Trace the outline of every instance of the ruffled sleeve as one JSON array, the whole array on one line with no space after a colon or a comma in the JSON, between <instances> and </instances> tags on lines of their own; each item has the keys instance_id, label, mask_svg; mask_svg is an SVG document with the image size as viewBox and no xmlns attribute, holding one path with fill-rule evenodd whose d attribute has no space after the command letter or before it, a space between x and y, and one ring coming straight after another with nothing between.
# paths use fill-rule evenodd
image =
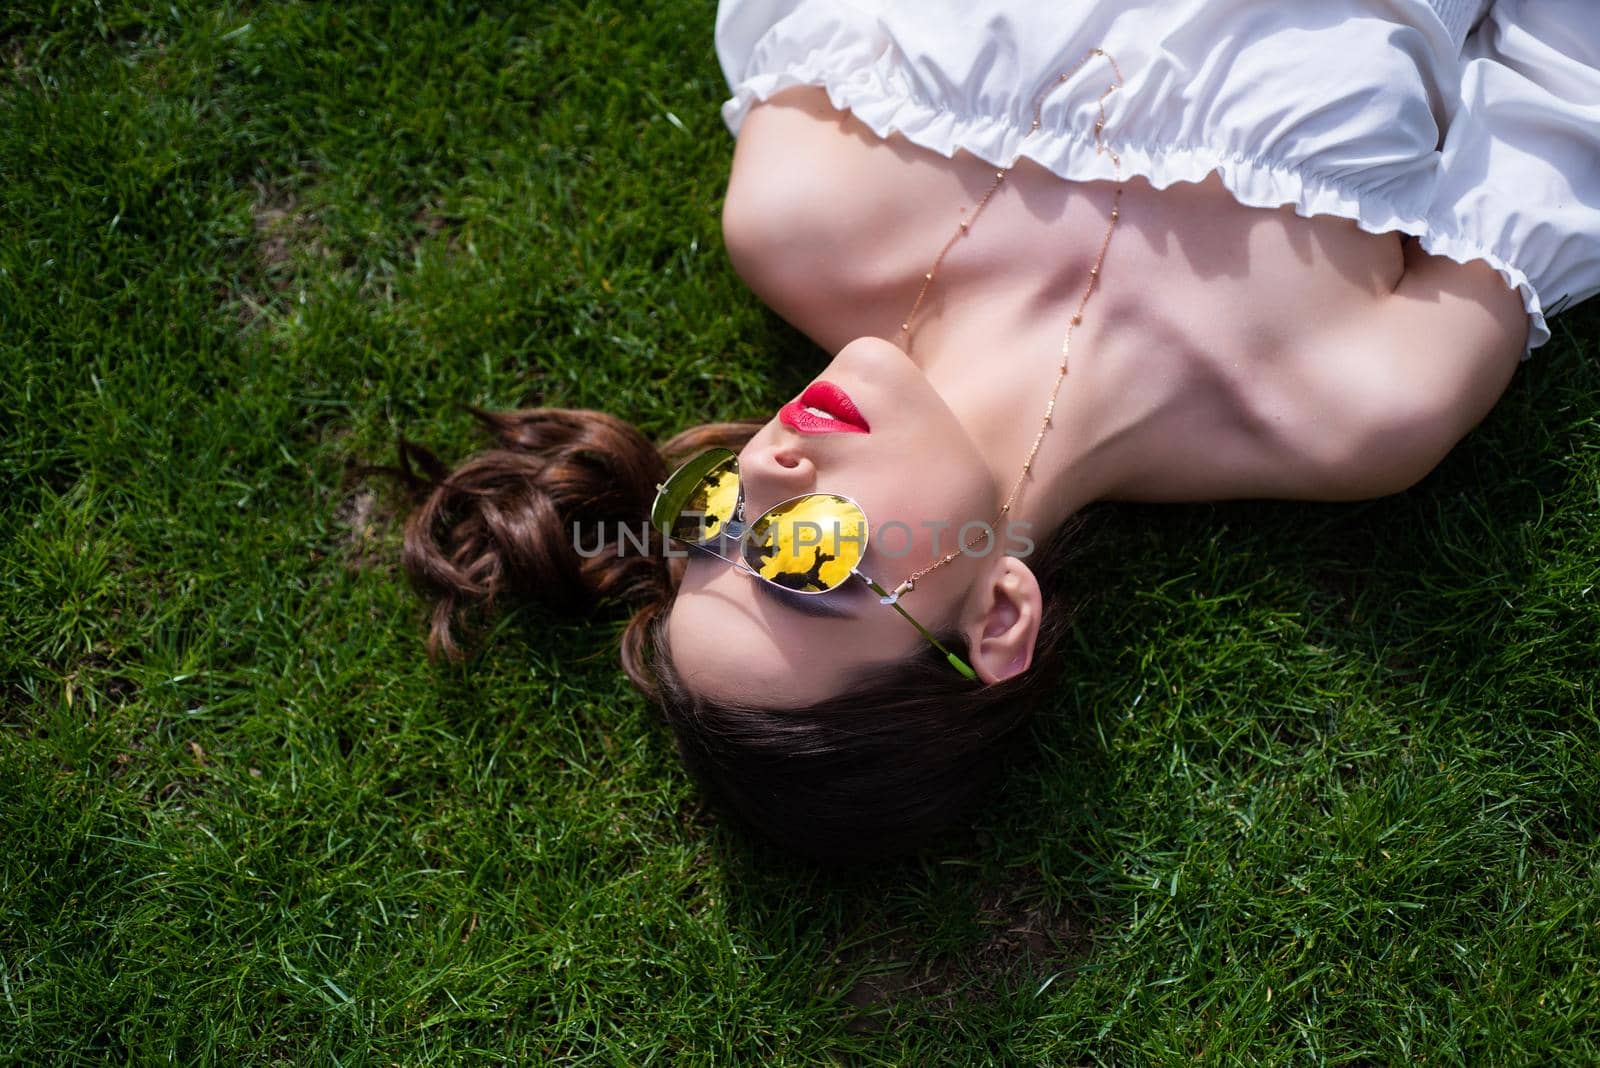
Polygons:
<instances>
[{"instance_id":1,"label":"ruffled sleeve","mask_svg":"<svg viewBox=\"0 0 1600 1068\"><path fill-rule=\"evenodd\" d=\"M1421 241L1424 249L1462 262L1484 259L1522 296L1530 318L1529 350L1550 339L1545 317L1600 292L1600 24L1591 0L1496 0L1486 17L1467 38L1462 56L1460 94L1442 143L1438 174Z\"/></svg>"},{"instance_id":2,"label":"ruffled sleeve","mask_svg":"<svg viewBox=\"0 0 1600 1068\"><path fill-rule=\"evenodd\" d=\"M1247 3L1236 0L985 0L980 23L960 0L721 0L716 51L732 93L721 114L736 135L751 106L792 85L822 85L834 107L849 110L880 138L895 134L949 157L960 149L1000 166L1023 154L1069 181L1112 178L1111 160L1093 150L1092 126L1103 77L1095 67L1047 97L1038 136L1028 134L1033 100L1095 45L1116 54L1126 79L1106 111L1125 175L1140 175L1157 188L1217 175L1238 201L1257 208L1291 204L1300 215L1341 215L1369 232L1417 235L1423 250L1464 263L1485 260L1520 294L1529 318L1529 351L1550 339L1545 316L1600 292L1600 23L1593 0L1319 0L1314 4Z\"/></svg>"},{"instance_id":3,"label":"ruffled sleeve","mask_svg":"<svg viewBox=\"0 0 1600 1068\"><path fill-rule=\"evenodd\" d=\"M722 116L731 133L737 135L749 108L780 91L797 85L820 85L828 88L835 107L854 109L867 102L890 96L881 82L888 40L868 6L828 0L725 0L719 6L715 35L718 59L733 95L722 107Z\"/></svg>"}]
</instances>

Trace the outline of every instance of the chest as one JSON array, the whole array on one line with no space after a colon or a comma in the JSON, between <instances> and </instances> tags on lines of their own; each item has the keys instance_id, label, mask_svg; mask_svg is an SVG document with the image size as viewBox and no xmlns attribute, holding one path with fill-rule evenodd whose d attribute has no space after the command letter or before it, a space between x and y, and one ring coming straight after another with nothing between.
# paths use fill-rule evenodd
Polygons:
<instances>
[{"instance_id":1,"label":"chest","mask_svg":"<svg viewBox=\"0 0 1600 1068\"><path fill-rule=\"evenodd\" d=\"M972 406L999 423L976 431L998 441L1014 415L1002 380L1047 382L1057 365L1065 326L1100 269L1073 343L1074 391L1093 389L1152 475L1134 494L1152 499L1283 494L1282 469L1288 458L1327 448L1323 438L1348 422L1333 412L1341 394L1327 389L1326 337L1344 332L1386 303L1406 269L1399 236L1365 234L1348 220L1241 206L1215 179L1157 190L1139 177L1126 180L1107 244L1112 183L1068 183L1025 159L1009 172L979 213L973 211L995 184L995 168L964 154L948 159L894 138L879 140L812 90L795 90L752 112L740 136L724 214L724 235L735 266L762 299L830 354L859 336L894 338L909 320L913 358L951 395L981 390L996 403Z\"/></svg>"},{"instance_id":2,"label":"chest","mask_svg":"<svg viewBox=\"0 0 1600 1068\"><path fill-rule=\"evenodd\" d=\"M1282 360L1308 338L1348 319L1392 292L1404 269L1398 236L1366 234L1346 220L1243 207L1213 178L1157 190L1138 177L1124 181L1118 220L1100 260L1115 188L1109 183L1068 183L1024 158L995 186L996 169L962 152L949 159L896 138L878 139L816 89L796 89L753 111L740 135L724 213L724 232L737 269L766 302L830 353L859 335L893 337L907 319L929 272L938 269L912 324L915 345L928 355L1028 324L1063 326L1098 262L1097 315L1115 305L1125 322L1148 321L1161 353L1218 354L1232 363Z\"/></svg>"}]
</instances>

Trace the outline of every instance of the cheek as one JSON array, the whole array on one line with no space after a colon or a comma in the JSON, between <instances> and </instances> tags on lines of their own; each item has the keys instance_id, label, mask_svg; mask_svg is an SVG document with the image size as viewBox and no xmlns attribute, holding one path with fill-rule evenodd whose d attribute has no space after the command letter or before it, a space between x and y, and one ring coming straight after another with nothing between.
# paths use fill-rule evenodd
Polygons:
<instances>
[{"instance_id":1,"label":"cheek","mask_svg":"<svg viewBox=\"0 0 1600 1068\"><path fill-rule=\"evenodd\" d=\"M889 609L872 605L882 616L868 612L859 621L793 620L771 627L756 619L733 613L714 594L680 594L665 624L668 645L677 674L687 689L705 699L733 705L750 704L765 708L801 707L836 696L847 688L850 680L870 666L905 657L921 646L921 638Z\"/></svg>"},{"instance_id":2,"label":"cheek","mask_svg":"<svg viewBox=\"0 0 1600 1068\"><path fill-rule=\"evenodd\" d=\"M972 544L974 554L982 553L988 543L983 533L993 528L995 514L985 494L940 494L922 495L876 524L871 535L872 577L893 585L912 571L929 565L962 546Z\"/></svg>"},{"instance_id":3,"label":"cheek","mask_svg":"<svg viewBox=\"0 0 1600 1068\"><path fill-rule=\"evenodd\" d=\"M942 528L948 532L942 541L948 541L951 533L964 524L992 522L998 510L993 480L981 462L964 450L950 450L929 455L919 464L903 466L889 485L883 486L881 519L873 515L880 525L896 520L909 525L919 532L919 540L930 540L934 529Z\"/></svg>"}]
</instances>

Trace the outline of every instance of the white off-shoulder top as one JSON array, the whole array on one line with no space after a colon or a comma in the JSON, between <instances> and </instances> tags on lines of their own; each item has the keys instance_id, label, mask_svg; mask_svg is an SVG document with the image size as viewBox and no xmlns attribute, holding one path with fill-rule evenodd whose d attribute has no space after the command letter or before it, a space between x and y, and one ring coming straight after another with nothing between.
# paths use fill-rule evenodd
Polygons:
<instances>
[{"instance_id":1,"label":"white off-shoulder top","mask_svg":"<svg viewBox=\"0 0 1600 1068\"><path fill-rule=\"evenodd\" d=\"M1113 75L1103 59L1093 59L1062 85L1058 78L1098 46L1116 58L1125 83L1106 99L1106 142L1120 154L1125 175L1142 175L1158 188L1217 175L1244 205L1348 218L1367 231L1415 234L1424 250L1462 262L1483 259L1521 294L1530 319L1529 351L1549 340L1546 316L1600 291L1600 0L721 0L716 27L716 50L732 93L721 114L735 135L752 105L791 85L819 85L881 137L894 133L950 157L959 148L1001 167L1023 154L1068 180L1111 179L1113 162L1094 150L1098 100ZM1028 140L1035 99L1043 92L1042 128Z\"/></svg>"}]
</instances>

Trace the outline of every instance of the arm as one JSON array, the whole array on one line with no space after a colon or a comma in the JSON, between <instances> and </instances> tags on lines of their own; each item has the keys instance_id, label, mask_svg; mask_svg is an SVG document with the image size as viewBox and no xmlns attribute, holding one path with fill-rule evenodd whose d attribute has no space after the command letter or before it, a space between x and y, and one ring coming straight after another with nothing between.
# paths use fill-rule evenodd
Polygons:
<instances>
[{"instance_id":1,"label":"arm","mask_svg":"<svg viewBox=\"0 0 1600 1068\"><path fill-rule=\"evenodd\" d=\"M1485 417L1508 385L1524 350L1530 324L1520 296L1483 260L1463 264L1423 252L1416 241L1407 241L1404 251L1406 269L1392 294L1380 302L1371 314L1313 341L1311 355L1300 364L1313 380L1305 387L1337 413L1337 430L1316 457L1322 499L1351 501L1402 491L1423 478Z\"/></svg>"},{"instance_id":2,"label":"arm","mask_svg":"<svg viewBox=\"0 0 1600 1068\"><path fill-rule=\"evenodd\" d=\"M1427 210L1423 248L1459 260L1487 259L1522 290L1532 321L1529 345L1536 348L1550 337L1544 317L1600 292L1600 25L1593 0L1497 0L1464 44L1459 93L1440 150L1439 181Z\"/></svg>"},{"instance_id":3,"label":"arm","mask_svg":"<svg viewBox=\"0 0 1600 1068\"><path fill-rule=\"evenodd\" d=\"M1320 386L1330 398L1348 399L1356 420L1333 464L1346 496L1376 495L1401 489L1425 475L1488 412L1512 375L1517 358L1549 338L1544 316L1600 292L1600 29L1591 0L1498 0L1464 46L1460 96L1440 149L1440 181L1427 211L1427 233L1406 245L1404 275L1378 314L1318 342L1317 356L1332 362Z\"/></svg>"}]
</instances>

